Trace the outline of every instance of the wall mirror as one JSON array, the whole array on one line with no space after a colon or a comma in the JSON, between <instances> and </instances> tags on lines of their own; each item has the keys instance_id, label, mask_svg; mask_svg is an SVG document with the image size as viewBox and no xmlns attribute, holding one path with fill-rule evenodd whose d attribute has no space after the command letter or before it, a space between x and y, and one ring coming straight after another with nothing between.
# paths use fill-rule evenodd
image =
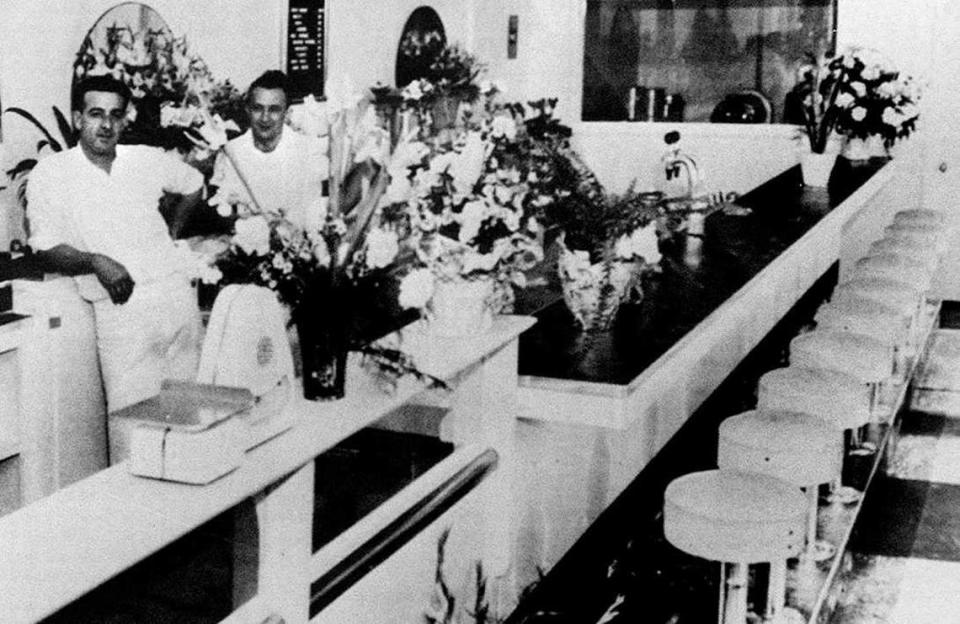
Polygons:
<instances>
[{"instance_id":1,"label":"wall mirror","mask_svg":"<svg viewBox=\"0 0 960 624\"><path fill-rule=\"evenodd\" d=\"M429 66L446 44L446 38L444 26L440 17L435 10L427 6L421 6L413 11L404 25L399 42L395 72L395 85L401 89L412 81L425 77L428 73Z\"/></svg>"},{"instance_id":2,"label":"wall mirror","mask_svg":"<svg viewBox=\"0 0 960 624\"><path fill-rule=\"evenodd\" d=\"M822 53L835 48L836 0L587 0L584 49L583 120L702 121L784 122L784 99L797 80L797 71L807 53ZM745 98L738 106L746 106L757 113L749 119L716 119L723 110L721 104L732 96Z\"/></svg>"},{"instance_id":3,"label":"wall mirror","mask_svg":"<svg viewBox=\"0 0 960 624\"><path fill-rule=\"evenodd\" d=\"M182 82L193 60L188 57L185 39L175 37L167 24L157 11L145 4L128 1L111 8L98 18L82 42L74 64L74 83L87 76L109 74L122 81L132 90L135 113L131 112L130 122L121 140L126 143L164 144L160 134L160 105L166 101L179 101L183 90Z\"/></svg>"}]
</instances>

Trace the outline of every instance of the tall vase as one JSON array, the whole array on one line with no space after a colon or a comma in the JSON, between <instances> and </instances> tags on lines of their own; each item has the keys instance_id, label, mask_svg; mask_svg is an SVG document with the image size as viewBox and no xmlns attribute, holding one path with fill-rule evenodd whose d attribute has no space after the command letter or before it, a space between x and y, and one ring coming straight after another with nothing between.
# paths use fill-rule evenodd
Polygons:
<instances>
[{"instance_id":1,"label":"tall vase","mask_svg":"<svg viewBox=\"0 0 960 624\"><path fill-rule=\"evenodd\" d=\"M639 279L642 267L639 262L627 261L615 261L607 263L586 264L575 252L564 250L561 254L558 265L564 301L579 326L585 333L596 333L606 331L612 326L622 303L632 295L638 299L642 295Z\"/></svg>"},{"instance_id":2,"label":"tall vase","mask_svg":"<svg viewBox=\"0 0 960 624\"><path fill-rule=\"evenodd\" d=\"M853 162L861 162L869 160L871 157L870 149L867 142L867 139L858 137L850 137L845 144L842 154L844 158Z\"/></svg>"},{"instance_id":3,"label":"tall vase","mask_svg":"<svg viewBox=\"0 0 960 624\"><path fill-rule=\"evenodd\" d=\"M817 153L805 151L800 153L800 163L803 180L803 184L808 187L821 188L826 188L829 182L830 176L837 158L838 154L834 152Z\"/></svg>"},{"instance_id":4,"label":"tall vase","mask_svg":"<svg viewBox=\"0 0 960 624\"><path fill-rule=\"evenodd\" d=\"M343 397L345 392L346 366L349 345L348 314L349 304L343 292L338 293L327 278L315 281L305 294L301 302L292 312L292 319L296 328L299 345L301 375L304 397L309 400L335 400Z\"/></svg>"},{"instance_id":5,"label":"tall vase","mask_svg":"<svg viewBox=\"0 0 960 624\"><path fill-rule=\"evenodd\" d=\"M429 305L428 321L430 333L436 336L449 338L474 336L487 330L492 326L493 312L491 308L494 286L492 278L486 277L475 279L438 280Z\"/></svg>"}]
</instances>

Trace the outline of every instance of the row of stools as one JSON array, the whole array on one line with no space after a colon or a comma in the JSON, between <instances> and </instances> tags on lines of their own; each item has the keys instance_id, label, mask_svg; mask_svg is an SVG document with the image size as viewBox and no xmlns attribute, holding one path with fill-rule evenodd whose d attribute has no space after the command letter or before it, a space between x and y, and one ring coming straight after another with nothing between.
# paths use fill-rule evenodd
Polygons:
<instances>
[{"instance_id":1,"label":"row of stools","mask_svg":"<svg viewBox=\"0 0 960 624\"><path fill-rule=\"evenodd\" d=\"M741 624L747 621L747 590L750 564L770 563L764 622L804 622L803 614L786 606L787 559L798 557L805 563L833 558L836 548L816 538L820 486L827 485L830 501L837 504L857 502L861 493L841 481L845 460L853 456L875 454L885 425L892 417L895 404L928 332L926 304L931 281L948 239L948 224L942 212L916 209L900 211L851 271L851 275L815 313L815 328L792 339L789 350L789 366L769 371L759 379L757 409L730 417L719 426L717 469L687 474L669 483L664 496L664 529L667 540L689 554L722 563L718 619L723 624Z\"/></svg>"}]
</instances>

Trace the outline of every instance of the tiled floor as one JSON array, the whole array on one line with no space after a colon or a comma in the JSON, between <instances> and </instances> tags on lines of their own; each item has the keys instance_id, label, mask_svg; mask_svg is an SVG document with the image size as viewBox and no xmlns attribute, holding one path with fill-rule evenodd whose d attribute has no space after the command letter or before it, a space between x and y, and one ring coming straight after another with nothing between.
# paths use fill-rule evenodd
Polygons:
<instances>
[{"instance_id":1,"label":"tiled floor","mask_svg":"<svg viewBox=\"0 0 960 624\"><path fill-rule=\"evenodd\" d=\"M960 413L954 406L960 404L960 387L956 397L943 396L917 402L931 408L936 414L909 412L903 415L900 436L888 459L885 473L875 480L869 492L851 544L854 565L831 624L960 624ZM956 361L937 361L941 378L954 377L960 368L959 353L949 356ZM956 326L956 314L951 310L946 323Z\"/></svg>"}]
</instances>

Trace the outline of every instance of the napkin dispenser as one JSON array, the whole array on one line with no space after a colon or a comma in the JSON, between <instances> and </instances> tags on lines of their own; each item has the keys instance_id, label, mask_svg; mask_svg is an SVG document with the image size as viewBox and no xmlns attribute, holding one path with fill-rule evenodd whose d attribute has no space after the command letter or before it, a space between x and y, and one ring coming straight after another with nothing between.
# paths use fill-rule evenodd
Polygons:
<instances>
[{"instance_id":1,"label":"napkin dispenser","mask_svg":"<svg viewBox=\"0 0 960 624\"><path fill-rule=\"evenodd\" d=\"M244 456L248 432L242 417L255 403L250 390L189 382L167 380L157 395L111 414L112 423L127 430L127 435L122 437L127 448L111 447L111 453L126 459L129 471L135 475L192 484L208 483L236 469Z\"/></svg>"}]
</instances>

